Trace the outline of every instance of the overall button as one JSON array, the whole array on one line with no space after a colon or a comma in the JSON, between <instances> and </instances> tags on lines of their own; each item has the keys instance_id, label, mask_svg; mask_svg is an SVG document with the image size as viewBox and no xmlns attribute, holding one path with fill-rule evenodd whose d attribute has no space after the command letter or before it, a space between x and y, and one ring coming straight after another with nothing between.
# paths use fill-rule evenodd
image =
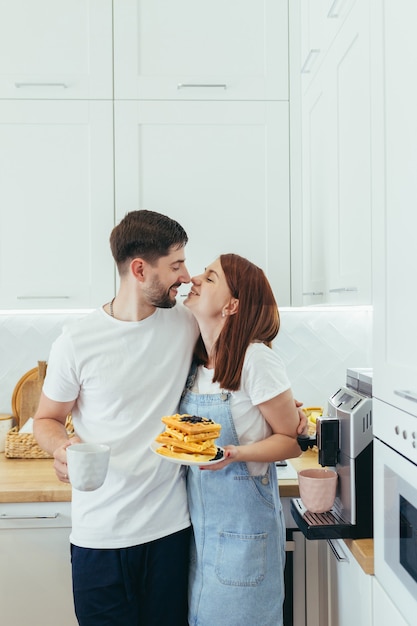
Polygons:
<instances>
[{"instance_id":1,"label":"overall button","mask_svg":"<svg viewBox=\"0 0 417 626\"><path fill-rule=\"evenodd\" d=\"M263 485L267 485L269 482L269 478L268 476L264 476L261 480L261 482Z\"/></svg>"}]
</instances>

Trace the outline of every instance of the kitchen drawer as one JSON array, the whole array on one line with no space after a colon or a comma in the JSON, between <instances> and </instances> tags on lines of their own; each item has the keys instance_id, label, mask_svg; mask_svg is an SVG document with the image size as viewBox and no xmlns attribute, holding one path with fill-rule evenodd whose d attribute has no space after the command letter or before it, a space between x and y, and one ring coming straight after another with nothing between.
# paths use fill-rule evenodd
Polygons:
<instances>
[{"instance_id":1,"label":"kitchen drawer","mask_svg":"<svg viewBox=\"0 0 417 626\"><path fill-rule=\"evenodd\" d=\"M47 528L71 528L71 504L67 502L42 503L38 503L0 504L0 531L8 529Z\"/></svg>"}]
</instances>

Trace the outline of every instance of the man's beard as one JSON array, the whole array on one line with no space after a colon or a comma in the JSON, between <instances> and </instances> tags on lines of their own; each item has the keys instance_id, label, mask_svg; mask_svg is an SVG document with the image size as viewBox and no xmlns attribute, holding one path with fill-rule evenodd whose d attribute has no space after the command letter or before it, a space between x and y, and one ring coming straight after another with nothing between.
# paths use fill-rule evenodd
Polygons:
<instances>
[{"instance_id":1,"label":"man's beard","mask_svg":"<svg viewBox=\"0 0 417 626\"><path fill-rule=\"evenodd\" d=\"M171 308L175 306L177 301L175 297L170 294L170 289L173 287L179 287L181 283L171 285L169 289L167 290L162 286L159 280L155 278L150 286L147 290L146 294L148 299L148 303L158 308Z\"/></svg>"}]
</instances>

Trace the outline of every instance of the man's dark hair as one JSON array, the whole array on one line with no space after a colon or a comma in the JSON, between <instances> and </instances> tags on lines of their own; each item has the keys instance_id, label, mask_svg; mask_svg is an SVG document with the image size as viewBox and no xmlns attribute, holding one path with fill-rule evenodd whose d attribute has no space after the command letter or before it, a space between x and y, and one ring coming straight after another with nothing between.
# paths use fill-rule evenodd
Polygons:
<instances>
[{"instance_id":1,"label":"man's dark hair","mask_svg":"<svg viewBox=\"0 0 417 626\"><path fill-rule=\"evenodd\" d=\"M126 262L138 257L142 258L151 264L156 263L159 258L168 255L171 249L184 247L188 241L187 233L179 223L165 215L147 210L138 210L127 213L118 225L113 228L110 237L111 250L119 271L121 271Z\"/></svg>"}]
</instances>

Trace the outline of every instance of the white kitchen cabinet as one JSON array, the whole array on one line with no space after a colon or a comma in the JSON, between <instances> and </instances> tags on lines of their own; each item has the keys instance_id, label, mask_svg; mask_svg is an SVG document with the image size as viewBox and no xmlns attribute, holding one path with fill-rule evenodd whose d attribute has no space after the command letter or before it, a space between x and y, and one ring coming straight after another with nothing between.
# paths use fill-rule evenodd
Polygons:
<instances>
[{"instance_id":1,"label":"white kitchen cabinet","mask_svg":"<svg viewBox=\"0 0 417 626\"><path fill-rule=\"evenodd\" d=\"M332 137L327 127L331 118L331 103L329 89L317 79L303 99L302 130L302 184L303 188L302 223L302 243L301 247L302 263L302 305L323 303L326 298L326 268L329 261L329 242L332 234L327 219L330 203L328 190L329 186L327 163L332 165L333 157L331 150Z\"/></svg>"},{"instance_id":2,"label":"white kitchen cabinet","mask_svg":"<svg viewBox=\"0 0 417 626\"><path fill-rule=\"evenodd\" d=\"M405 626L410 626L403 617L384 590L376 578L372 576L373 605L372 626L382 626L386 625Z\"/></svg>"},{"instance_id":3,"label":"white kitchen cabinet","mask_svg":"<svg viewBox=\"0 0 417 626\"><path fill-rule=\"evenodd\" d=\"M301 68L302 82L303 90L307 88L317 72L327 53L333 41L356 0L301 0L300 6L301 54Z\"/></svg>"},{"instance_id":4,"label":"white kitchen cabinet","mask_svg":"<svg viewBox=\"0 0 417 626\"><path fill-rule=\"evenodd\" d=\"M0 308L76 308L97 306L109 300L114 292L114 266L108 243L109 234L114 222L113 207L113 140L112 103L107 101L55 101L1 100L0 108Z\"/></svg>"},{"instance_id":5,"label":"white kitchen cabinet","mask_svg":"<svg viewBox=\"0 0 417 626\"><path fill-rule=\"evenodd\" d=\"M204 267L221 253L234 252L247 257L266 271L280 305L290 305L289 219L288 102L207 102L115 101L115 132L116 218L120 219L127 211L143 208L165 212L183 225L188 233L187 264L191 274L200 273Z\"/></svg>"},{"instance_id":6,"label":"white kitchen cabinet","mask_svg":"<svg viewBox=\"0 0 417 626\"><path fill-rule=\"evenodd\" d=\"M416 233L417 225L417 179L415 173L417 158L417 86L414 77L417 45L413 26L417 19L417 5L411 0L401 0L393 5L389 2L375 2L374 35L376 50L374 67L373 98L374 141L373 146L373 179L374 269L374 383L373 392L376 397L411 414L417 415L417 336L415 330L415 314L417 307L416 275L417 261Z\"/></svg>"},{"instance_id":7,"label":"white kitchen cabinet","mask_svg":"<svg viewBox=\"0 0 417 626\"><path fill-rule=\"evenodd\" d=\"M327 217L329 228L329 239L323 243L329 248L327 268L328 301L333 304L369 304L371 300L371 209L370 136L370 97L369 4L367 0L355 5L335 40L328 57L327 84L331 90L331 107L332 115L327 128L333 147L332 162L327 162L330 203Z\"/></svg>"},{"instance_id":8,"label":"white kitchen cabinet","mask_svg":"<svg viewBox=\"0 0 417 626\"><path fill-rule=\"evenodd\" d=\"M20 504L0 504L0 593L1 623L10 626L25 624L48 626L76 626L77 622L74 612L72 591L69 536L71 524L70 515L70 503L22 503Z\"/></svg>"},{"instance_id":9,"label":"white kitchen cabinet","mask_svg":"<svg viewBox=\"0 0 417 626\"><path fill-rule=\"evenodd\" d=\"M23 0L0 0L0 98L17 99L91 99L112 97L112 0Z\"/></svg>"},{"instance_id":10,"label":"white kitchen cabinet","mask_svg":"<svg viewBox=\"0 0 417 626\"><path fill-rule=\"evenodd\" d=\"M213 0L209 3L198 0L178 0L173 3L166 0L114 0L115 99L182 100L288 100L288 0L227 0Z\"/></svg>"},{"instance_id":11,"label":"white kitchen cabinet","mask_svg":"<svg viewBox=\"0 0 417 626\"><path fill-rule=\"evenodd\" d=\"M303 187L302 228L303 281L302 290L302 304L369 304L371 300L371 245L370 96L369 1L353 6L333 41L319 70L302 96L302 183Z\"/></svg>"},{"instance_id":12,"label":"white kitchen cabinet","mask_svg":"<svg viewBox=\"0 0 417 626\"><path fill-rule=\"evenodd\" d=\"M372 622L372 576L365 573L343 541L339 540L327 540L327 606L328 612L326 622L324 615L319 626L369 626Z\"/></svg>"},{"instance_id":13,"label":"white kitchen cabinet","mask_svg":"<svg viewBox=\"0 0 417 626\"><path fill-rule=\"evenodd\" d=\"M234 0L209 4L188 0L172 3L161 0L17 0L13 3L0 0L0 309L98 307L114 293L114 266L107 241L112 227L129 209L150 208L170 214L184 224L190 234L189 265L194 273L222 251L237 251L261 265L267 272L281 306L290 304L290 244L288 54L288 0ZM114 209L114 183L117 205Z\"/></svg>"}]
</instances>

